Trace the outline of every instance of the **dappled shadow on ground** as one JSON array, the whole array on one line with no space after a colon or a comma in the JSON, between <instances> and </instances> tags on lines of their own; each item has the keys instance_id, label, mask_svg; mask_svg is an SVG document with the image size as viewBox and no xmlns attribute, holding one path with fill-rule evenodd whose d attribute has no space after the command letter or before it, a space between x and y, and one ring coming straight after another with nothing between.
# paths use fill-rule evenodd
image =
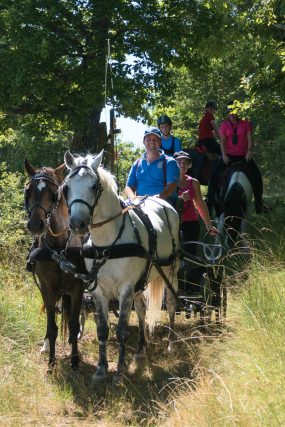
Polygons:
<instances>
[{"instance_id":1,"label":"dappled shadow on ground","mask_svg":"<svg viewBox=\"0 0 285 427\"><path fill-rule=\"evenodd\" d=\"M67 356L68 346L64 349L59 348L59 355L57 365L50 380L63 389L67 388L72 393L74 402L77 408L76 414L81 418L91 414L98 420L102 417L116 417L116 421L125 425L136 423L146 425L154 423L159 414L161 406L170 401L179 385L180 392L184 384L194 388L197 381L199 360L205 344L223 338L228 329L225 325L212 323L206 325L199 320L186 319L182 313L177 319L177 339L173 353L169 354L167 350L167 336L168 332L167 323L158 325L155 330L154 336L149 339L146 359L136 362L134 358L137 338L137 329L135 320L130 327L130 336L127 343L127 358L128 370L120 385L114 386L112 382L116 368L118 351L114 326L111 330L108 347L109 373L108 379L96 385L92 384L92 376L96 371L96 367L98 352L98 346L93 325L93 332L86 331L79 346L81 351L82 359L79 370L74 373L70 367L70 361Z\"/></svg>"}]
</instances>

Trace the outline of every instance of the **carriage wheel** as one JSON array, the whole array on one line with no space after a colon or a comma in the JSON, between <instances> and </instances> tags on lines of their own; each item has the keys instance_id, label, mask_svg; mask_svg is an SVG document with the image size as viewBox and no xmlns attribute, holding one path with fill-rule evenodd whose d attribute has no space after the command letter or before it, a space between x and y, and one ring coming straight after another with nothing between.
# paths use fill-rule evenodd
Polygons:
<instances>
[{"instance_id":1,"label":"carriage wheel","mask_svg":"<svg viewBox=\"0 0 285 427\"><path fill-rule=\"evenodd\" d=\"M222 323L226 320L227 306L227 288L225 283L223 279L219 287L219 294L218 299L219 303L215 308L215 312L216 322Z\"/></svg>"},{"instance_id":2,"label":"carriage wheel","mask_svg":"<svg viewBox=\"0 0 285 427\"><path fill-rule=\"evenodd\" d=\"M213 309L213 303L214 295L212 287L212 282L207 272L202 275L201 282L201 287L203 290L203 303L202 308L200 313L200 317L207 322L211 320L212 313Z\"/></svg>"}]
</instances>

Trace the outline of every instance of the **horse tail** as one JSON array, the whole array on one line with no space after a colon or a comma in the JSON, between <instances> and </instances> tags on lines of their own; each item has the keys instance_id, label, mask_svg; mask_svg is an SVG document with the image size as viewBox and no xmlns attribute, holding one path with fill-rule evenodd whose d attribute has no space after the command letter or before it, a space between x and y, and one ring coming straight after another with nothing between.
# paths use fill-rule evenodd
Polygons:
<instances>
[{"instance_id":1,"label":"horse tail","mask_svg":"<svg viewBox=\"0 0 285 427\"><path fill-rule=\"evenodd\" d=\"M66 338L70 316L71 310L71 299L69 295L65 294L62 295L61 308L61 328L60 326L61 331L61 335L63 339L64 342L66 342Z\"/></svg>"},{"instance_id":2,"label":"horse tail","mask_svg":"<svg viewBox=\"0 0 285 427\"><path fill-rule=\"evenodd\" d=\"M44 312L45 314L46 308L44 303L43 303L40 308L40 314L41 316Z\"/></svg>"},{"instance_id":3,"label":"horse tail","mask_svg":"<svg viewBox=\"0 0 285 427\"><path fill-rule=\"evenodd\" d=\"M147 317L149 329L150 333L153 333L156 321L159 319L164 295L164 282L161 276L157 276L153 281L148 283L148 286L146 292L146 297L148 313Z\"/></svg>"}]
</instances>

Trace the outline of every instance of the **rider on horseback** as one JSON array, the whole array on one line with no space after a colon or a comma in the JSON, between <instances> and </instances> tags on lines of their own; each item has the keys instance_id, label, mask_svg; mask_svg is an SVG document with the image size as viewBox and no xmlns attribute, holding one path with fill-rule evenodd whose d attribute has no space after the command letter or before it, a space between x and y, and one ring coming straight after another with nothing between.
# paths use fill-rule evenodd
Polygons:
<instances>
[{"instance_id":1,"label":"rider on horseback","mask_svg":"<svg viewBox=\"0 0 285 427\"><path fill-rule=\"evenodd\" d=\"M215 101L208 101L205 106L205 112L202 118L199 123L199 130L198 128L199 135L199 139L196 145L197 151L203 153L207 150L210 153L217 154L221 154L221 149L219 144L217 141L220 137L218 128L215 119L214 114L217 109L217 105Z\"/></svg>"},{"instance_id":2,"label":"rider on horseback","mask_svg":"<svg viewBox=\"0 0 285 427\"><path fill-rule=\"evenodd\" d=\"M221 155L221 150L219 142L219 132L214 115L217 109L217 105L215 101L208 101L205 106L204 114L199 123L198 134L198 141L191 153L193 164L191 172L191 176L199 180L202 185L207 185L215 162L216 162L219 155Z\"/></svg>"},{"instance_id":3,"label":"rider on horseback","mask_svg":"<svg viewBox=\"0 0 285 427\"><path fill-rule=\"evenodd\" d=\"M208 198L207 203L210 211L214 205L216 192L224 174L228 166L233 163L242 161L246 163L245 172L247 174L252 186L255 199L255 205L256 213L269 212L269 208L265 206L262 199L263 187L262 177L259 169L253 158L252 126L250 122L251 121L240 119L230 106L228 109L228 119L223 122L222 123L219 130L221 141L222 158L218 163L212 173L208 190ZM229 102L231 106L234 102Z\"/></svg>"}]
</instances>

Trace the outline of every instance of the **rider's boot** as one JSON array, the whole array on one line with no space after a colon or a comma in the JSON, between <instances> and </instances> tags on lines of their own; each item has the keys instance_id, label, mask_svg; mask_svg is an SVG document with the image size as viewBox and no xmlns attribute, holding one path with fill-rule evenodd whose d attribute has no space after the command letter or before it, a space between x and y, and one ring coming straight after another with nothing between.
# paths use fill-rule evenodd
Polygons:
<instances>
[{"instance_id":1,"label":"rider's boot","mask_svg":"<svg viewBox=\"0 0 285 427\"><path fill-rule=\"evenodd\" d=\"M27 272L33 272L34 262L31 262L30 257L32 251L38 247L38 239L36 238L35 237L29 252L26 258L26 267L25 267Z\"/></svg>"}]
</instances>

